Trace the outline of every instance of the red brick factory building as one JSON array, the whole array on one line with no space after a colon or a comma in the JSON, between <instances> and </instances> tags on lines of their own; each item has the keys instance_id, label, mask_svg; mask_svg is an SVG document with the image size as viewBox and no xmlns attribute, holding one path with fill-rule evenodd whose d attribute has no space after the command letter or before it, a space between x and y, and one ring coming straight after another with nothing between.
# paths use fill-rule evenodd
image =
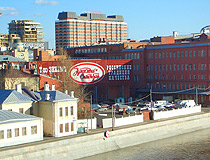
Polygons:
<instances>
[{"instance_id":1,"label":"red brick factory building","mask_svg":"<svg viewBox=\"0 0 210 160\"><path fill-rule=\"evenodd\" d=\"M72 58L81 59L90 58L87 61L95 62L93 59L102 59L97 61L104 61L108 63L113 62L111 65L120 64L122 65L125 60L129 61L129 65L132 65L130 69L130 79L126 81L124 80L119 80L115 82L111 81L107 81L107 85L115 91L107 93L110 97L124 97L126 102L129 97L138 98L150 93L151 88L155 98L164 98L172 101L176 99L196 99L196 95L198 98L198 102L206 105L210 104L209 88L210 84L210 40L206 39L202 41L182 43L171 43L171 37L169 44L165 40L163 44L152 43L140 42L135 42L112 44L108 43L91 46L68 48L68 53ZM94 86L100 86L101 90L105 90L108 86L103 86L99 83ZM116 94L117 89L119 93L125 92L122 94ZM100 95L100 91L96 94Z\"/></svg>"}]
</instances>

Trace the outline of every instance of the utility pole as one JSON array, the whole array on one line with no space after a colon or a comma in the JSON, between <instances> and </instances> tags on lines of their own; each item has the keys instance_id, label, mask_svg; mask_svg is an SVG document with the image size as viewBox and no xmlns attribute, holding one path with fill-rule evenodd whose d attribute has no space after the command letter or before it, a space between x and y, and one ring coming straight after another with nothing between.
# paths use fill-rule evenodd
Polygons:
<instances>
[{"instance_id":1,"label":"utility pole","mask_svg":"<svg viewBox=\"0 0 210 160\"><path fill-rule=\"evenodd\" d=\"M112 132L114 129L114 123L113 110L113 104L112 106Z\"/></svg>"},{"instance_id":2,"label":"utility pole","mask_svg":"<svg viewBox=\"0 0 210 160\"><path fill-rule=\"evenodd\" d=\"M92 94L91 97L91 106L90 104L91 108L91 131L92 129Z\"/></svg>"},{"instance_id":3,"label":"utility pole","mask_svg":"<svg viewBox=\"0 0 210 160\"><path fill-rule=\"evenodd\" d=\"M150 97L151 107L151 111L152 109L152 85L151 83L150 93Z\"/></svg>"},{"instance_id":4,"label":"utility pole","mask_svg":"<svg viewBox=\"0 0 210 160\"><path fill-rule=\"evenodd\" d=\"M196 105L198 105L198 86L196 84Z\"/></svg>"}]
</instances>

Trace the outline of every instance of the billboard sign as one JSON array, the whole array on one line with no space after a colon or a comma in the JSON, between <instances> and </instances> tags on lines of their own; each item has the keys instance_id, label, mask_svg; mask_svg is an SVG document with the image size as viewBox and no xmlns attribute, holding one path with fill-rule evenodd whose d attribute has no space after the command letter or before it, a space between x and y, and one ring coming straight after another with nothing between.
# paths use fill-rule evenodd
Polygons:
<instances>
[{"instance_id":1,"label":"billboard sign","mask_svg":"<svg viewBox=\"0 0 210 160\"><path fill-rule=\"evenodd\" d=\"M70 72L70 78L74 81L79 84L87 85L96 83L100 81L104 78L105 74L105 71L103 67L96 63L88 62L83 62L75 65L71 68L69 72Z\"/></svg>"}]
</instances>

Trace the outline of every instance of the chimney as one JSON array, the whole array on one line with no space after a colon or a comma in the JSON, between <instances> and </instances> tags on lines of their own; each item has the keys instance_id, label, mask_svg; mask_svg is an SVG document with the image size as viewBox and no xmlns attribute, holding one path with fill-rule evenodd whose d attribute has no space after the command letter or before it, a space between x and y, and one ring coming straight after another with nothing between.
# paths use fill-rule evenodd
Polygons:
<instances>
[{"instance_id":1,"label":"chimney","mask_svg":"<svg viewBox=\"0 0 210 160\"><path fill-rule=\"evenodd\" d=\"M18 84L14 87L16 87L16 91L22 94L22 89L21 84Z\"/></svg>"},{"instance_id":2,"label":"chimney","mask_svg":"<svg viewBox=\"0 0 210 160\"><path fill-rule=\"evenodd\" d=\"M44 91L49 91L49 84L44 84Z\"/></svg>"},{"instance_id":3,"label":"chimney","mask_svg":"<svg viewBox=\"0 0 210 160\"><path fill-rule=\"evenodd\" d=\"M71 95L70 95L73 99L74 97L74 91L71 91Z\"/></svg>"},{"instance_id":4,"label":"chimney","mask_svg":"<svg viewBox=\"0 0 210 160\"><path fill-rule=\"evenodd\" d=\"M51 85L51 91L55 91L55 85Z\"/></svg>"},{"instance_id":5,"label":"chimney","mask_svg":"<svg viewBox=\"0 0 210 160\"><path fill-rule=\"evenodd\" d=\"M68 90L65 90L65 94L69 95L68 94Z\"/></svg>"}]
</instances>

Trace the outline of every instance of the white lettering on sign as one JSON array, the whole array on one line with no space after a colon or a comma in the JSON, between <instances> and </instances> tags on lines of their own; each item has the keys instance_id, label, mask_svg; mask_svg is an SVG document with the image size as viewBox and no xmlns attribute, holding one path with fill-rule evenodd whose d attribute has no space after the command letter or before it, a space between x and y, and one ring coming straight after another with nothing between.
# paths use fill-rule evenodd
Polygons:
<instances>
[{"instance_id":1,"label":"white lettering on sign","mask_svg":"<svg viewBox=\"0 0 210 160\"><path fill-rule=\"evenodd\" d=\"M70 70L70 75L71 79L77 83L85 85L93 84L98 82L102 80L105 74L104 68L101 66L95 63L89 62L82 62L84 63L79 63L73 66Z\"/></svg>"},{"instance_id":2,"label":"white lettering on sign","mask_svg":"<svg viewBox=\"0 0 210 160\"><path fill-rule=\"evenodd\" d=\"M50 73L55 73L62 72L66 72L66 67L64 66L50 66L47 68L48 67L45 68L41 66L38 68L39 70L40 75L42 73L43 74L47 73L45 74Z\"/></svg>"},{"instance_id":3,"label":"white lettering on sign","mask_svg":"<svg viewBox=\"0 0 210 160\"><path fill-rule=\"evenodd\" d=\"M124 80L122 81L129 80L130 80L130 70L132 69L132 65L107 65L106 67L108 74L109 78L107 79L111 81L117 80L116 81Z\"/></svg>"}]
</instances>

